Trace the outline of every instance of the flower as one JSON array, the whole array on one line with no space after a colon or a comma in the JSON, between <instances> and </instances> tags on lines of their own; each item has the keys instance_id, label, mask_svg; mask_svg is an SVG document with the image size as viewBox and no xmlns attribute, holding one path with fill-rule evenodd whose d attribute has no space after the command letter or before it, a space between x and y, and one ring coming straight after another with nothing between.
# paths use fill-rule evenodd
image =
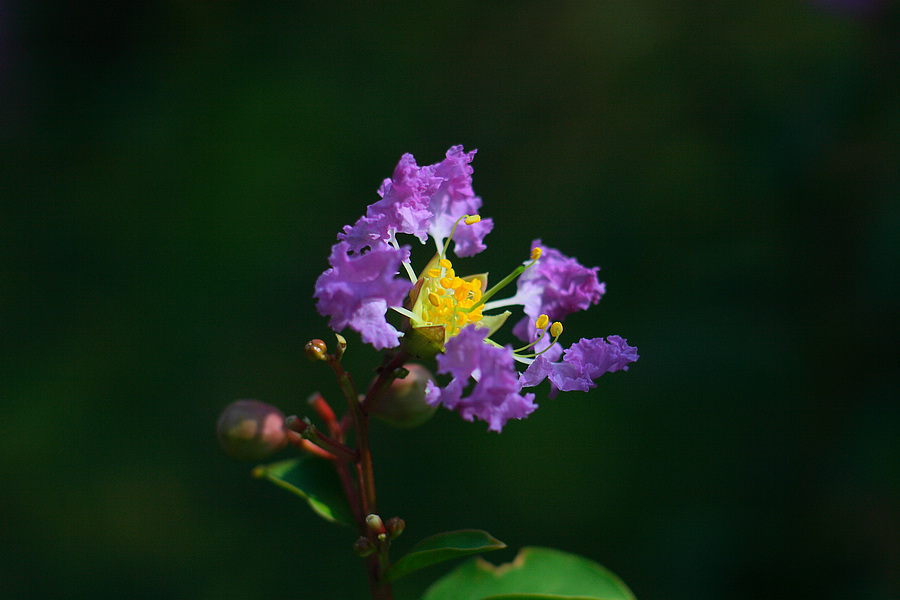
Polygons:
<instances>
[{"instance_id":1,"label":"flower","mask_svg":"<svg viewBox=\"0 0 900 600\"><path fill-rule=\"evenodd\" d=\"M463 329L454 337L446 343L445 352L437 356L438 372L452 375L452 379L446 387L440 388L430 381L426 388L426 402L434 406L441 404L451 410L457 410L464 419L471 421L477 418L488 422L488 430L500 432L509 418L522 419L537 409L532 392L521 396L521 387L514 364L513 352L510 347L499 347L484 343L489 330L483 328L469 327ZM463 398L463 393L471 377L476 382L469 395Z\"/></svg>"},{"instance_id":2,"label":"flower","mask_svg":"<svg viewBox=\"0 0 900 600\"><path fill-rule=\"evenodd\" d=\"M626 341L619 336L614 335L607 338L582 339L565 350L562 362L551 362L543 356L538 356L520 377L523 387L533 387L542 382L545 378L549 378L552 386L549 397L554 398L559 391L586 391L596 386L595 380L605 373L628 369L628 364L635 362L638 358L637 349L628 345Z\"/></svg>"},{"instance_id":3,"label":"flower","mask_svg":"<svg viewBox=\"0 0 900 600\"><path fill-rule=\"evenodd\" d=\"M403 155L391 178L384 181L379 191L380 197L354 225L344 227L329 257L330 268L317 279L315 295L319 312L330 317L330 326L338 331L348 326L360 333L364 341L380 349L402 346L403 351L424 360L436 359L439 373L453 377L444 388L429 380L424 399L431 406L441 404L460 413L465 420L486 420L489 430L500 432L509 419L522 419L535 410L534 394L521 391L550 379L552 398L558 391L589 390L603 373L624 369L639 357L622 337L582 339L564 351L558 342L563 330L561 322L568 315L598 303L606 288L598 279L599 267L588 268L554 248L543 247L540 239L532 241L530 258L490 288L486 274L460 276L447 255L452 242L455 256L464 258L485 250L484 237L493 229L493 222L478 215L482 202L472 189L472 161L476 151L464 152L462 146L453 146L440 163L419 167L411 154ZM413 235L424 244L430 236L438 251L418 274L411 268L409 246L399 246L398 234ZM512 305L521 305L526 316L513 327L513 333L527 344L520 348L505 347L490 339L512 313L495 311ZM389 323L385 316L390 309L402 315L401 332ZM496 294L515 281L516 293L507 299L495 299ZM529 365L520 376L516 362ZM402 267L409 280L398 274Z\"/></svg>"}]
</instances>

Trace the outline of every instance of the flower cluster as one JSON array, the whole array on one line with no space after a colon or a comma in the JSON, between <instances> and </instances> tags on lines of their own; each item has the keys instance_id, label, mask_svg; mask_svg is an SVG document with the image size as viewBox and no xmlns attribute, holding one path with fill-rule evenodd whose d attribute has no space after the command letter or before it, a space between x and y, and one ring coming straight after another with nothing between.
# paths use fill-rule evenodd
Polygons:
<instances>
[{"instance_id":1,"label":"flower cluster","mask_svg":"<svg viewBox=\"0 0 900 600\"><path fill-rule=\"evenodd\" d=\"M403 155L391 178L384 181L378 193L380 197L353 226L345 226L329 257L330 266L315 283L317 307L337 332L349 326L378 350L403 346L403 350L423 359L435 354L439 372L453 377L444 388L429 381L425 401L457 411L467 420L478 418L487 422L490 430L500 432L509 418L521 419L535 410L534 394L521 392L549 378L552 398L558 391L589 390L603 373L624 369L638 358L637 352L620 337L583 339L563 351L557 342L566 316L598 303L606 288L597 279L598 267L589 268L536 240L532 243L530 259L489 289L486 275L459 276L448 256L451 240L455 257L469 257L486 249L483 240L493 227L492 221L477 214L483 202L472 192L470 164L476 151L464 152L462 146L454 146L438 164L419 167L411 154ZM399 245L397 234L413 235L423 243L432 238L437 253L418 275L410 264L410 247ZM518 349L497 344L491 338L512 313L493 310L522 305L525 316L512 330L526 345ZM515 281L517 290L510 298L496 300L495 294ZM401 331L386 320L389 309L402 315ZM516 362L529 365L522 374L516 370Z\"/></svg>"}]
</instances>

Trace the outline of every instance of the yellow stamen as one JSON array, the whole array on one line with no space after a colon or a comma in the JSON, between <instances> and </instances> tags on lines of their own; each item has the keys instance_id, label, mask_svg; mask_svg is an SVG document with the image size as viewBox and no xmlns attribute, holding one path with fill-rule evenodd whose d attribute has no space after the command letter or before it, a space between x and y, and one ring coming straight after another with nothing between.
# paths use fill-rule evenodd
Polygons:
<instances>
[{"instance_id":1,"label":"yellow stamen","mask_svg":"<svg viewBox=\"0 0 900 600\"><path fill-rule=\"evenodd\" d=\"M428 299L431 304L436 307L440 307L441 303L439 297L433 292L432 292L428 294Z\"/></svg>"},{"instance_id":2,"label":"yellow stamen","mask_svg":"<svg viewBox=\"0 0 900 600\"><path fill-rule=\"evenodd\" d=\"M479 222L482 218L478 215L472 215L466 217L464 222L468 225L472 225Z\"/></svg>"},{"instance_id":3,"label":"yellow stamen","mask_svg":"<svg viewBox=\"0 0 900 600\"><path fill-rule=\"evenodd\" d=\"M439 282L442 287L446 289L451 287L452 285L452 280L446 277L442 278L441 278Z\"/></svg>"},{"instance_id":4,"label":"yellow stamen","mask_svg":"<svg viewBox=\"0 0 900 600\"><path fill-rule=\"evenodd\" d=\"M452 268L452 264L449 260L445 258L441 258L439 261L440 266L446 269L450 269Z\"/></svg>"},{"instance_id":5,"label":"yellow stamen","mask_svg":"<svg viewBox=\"0 0 900 600\"><path fill-rule=\"evenodd\" d=\"M535 247L531 252L531 260L538 260L540 257L542 253L542 249L539 247Z\"/></svg>"},{"instance_id":6,"label":"yellow stamen","mask_svg":"<svg viewBox=\"0 0 900 600\"><path fill-rule=\"evenodd\" d=\"M559 337L563 330L563 325L558 321L553 323L553 324L550 328L550 334L555 338Z\"/></svg>"},{"instance_id":7,"label":"yellow stamen","mask_svg":"<svg viewBox=\"0 0 900 600\"><path fill-rule=\"evenodd\" d=\"M428 273L429 277L436 278L436 277L440 277L441 273L441 269L431 268L433 269L429 269Z\"/></svg>"},{"instance_id":8,"label":"yellow stamen","mask_svg":"<svg viewBox=\"0 0 900 600\"><path fill-rule=\"evenodd\" d=\"M547 314L543 314L539 316L536 322L536 328L542 330L546 328L549 323L549 318Z\"/></svg>"}]
</instances>

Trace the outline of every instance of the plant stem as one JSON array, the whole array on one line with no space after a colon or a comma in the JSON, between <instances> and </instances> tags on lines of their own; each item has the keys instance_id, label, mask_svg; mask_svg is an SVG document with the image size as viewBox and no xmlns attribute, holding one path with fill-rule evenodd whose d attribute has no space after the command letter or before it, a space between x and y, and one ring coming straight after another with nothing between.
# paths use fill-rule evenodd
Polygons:
<instances>
[{"instance_id":1,"label":"plant stem","mask_svg":"<svg viewBox=\"0 0 900 600\"><path fill-rule=\"evenodd\" d=\"M364 401L360 401L351 377L343 368L338 358L333 355L329 360L348 405L348 413L355 430L357 447L355 464L357 472L358 494L350 481L349 465L340 459L337 461L338 469L346 495L353 509L362 534L371 538L365 519L369 514L377 514L377 501L369 433L369 418L365 408L378 402L388 389L396 377L395 373L408 360L409 355L401 350L391 357L380 370L377 378L370 387ZM383 579L383 575L389 564L386 546L384 553L380 551L366 558L366 568L372 600L393 600L392 585ZM340 425L339 430L344 430L346 414Z\"/></svg>"}]
</instances>

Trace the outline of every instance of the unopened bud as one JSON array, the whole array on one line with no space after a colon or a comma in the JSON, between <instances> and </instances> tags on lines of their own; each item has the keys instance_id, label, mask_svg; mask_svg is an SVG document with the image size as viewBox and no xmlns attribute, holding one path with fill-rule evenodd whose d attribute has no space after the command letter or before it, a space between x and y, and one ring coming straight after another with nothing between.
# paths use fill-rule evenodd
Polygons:
<instances>
[{"instance_id":1,"label":"unopened bud","mask_svg":"<svg viewBox=\"0 0 900 600\"><path fill-rule=\"evenodd\" d=\"M376 552L375 544L369 539L365 537L359 537L353 544L353 550L355 554L361 557L366 557L371 555Z\"/></svg>"},{"instance_id":2,"label":"unopened bud","mask_svg":"<svg viewBox=\"0 0 900 600\"><path fill-rule=\"evenodd\" d=\"M320 339L313 339L306 344L305 349L305 353L308 359L312 361L326 360L328 348L324 341Z\"/></svg>"},{"instance_id":3,"label":"unopened bud","mask_svg":"<svg viewBox=\"0 0 900 600\"><path fill-rule=\"evenodd\" d=\"M377 535L384 533L386 529L382 520L380 516L376 514L371 514L366 517L366 522L368 529Z\"/></svg>"},{"instance_id":4,"label":"unopened bud","mask_svg":"<svg viewBox=\"0 0 900 600\"><path fill-rule=\"evenodd\" d=\"M242 460L257 460L267 457L285 446L288 440L283 413L274 406L255 400L238 400L230 404L222 413L217 424L217 436L222 449L231 457Z\"/></svg>"},{"instance_id":5,"label":"unopened bud","mask_svg":"<svg viewBox=\"0 0 900 600\"><path fill-rule=\"evenodd\" d=\"M405 528L405 524L404 520L398 517L392 517L386 522L385 526L389 535L390 539L395 539L400 536L403 532Z\"/></svg>"},{"instance_id":6,"label":"unopened bud","mask_svg":"<svg viewBox=\"0 0 900 600\"><path fill-rule=\"evenodd\" d=\"M429 419L436 410L436 406L429 405L425 400L425 390L428 381L433 381L434 377L423 365L411 363L404 366L407 373L403 378L395 379L383 396L372 406L366 406L367 411L372 415L394 426L408 428L420 425Z\"/></svg>"}]
</instances>

